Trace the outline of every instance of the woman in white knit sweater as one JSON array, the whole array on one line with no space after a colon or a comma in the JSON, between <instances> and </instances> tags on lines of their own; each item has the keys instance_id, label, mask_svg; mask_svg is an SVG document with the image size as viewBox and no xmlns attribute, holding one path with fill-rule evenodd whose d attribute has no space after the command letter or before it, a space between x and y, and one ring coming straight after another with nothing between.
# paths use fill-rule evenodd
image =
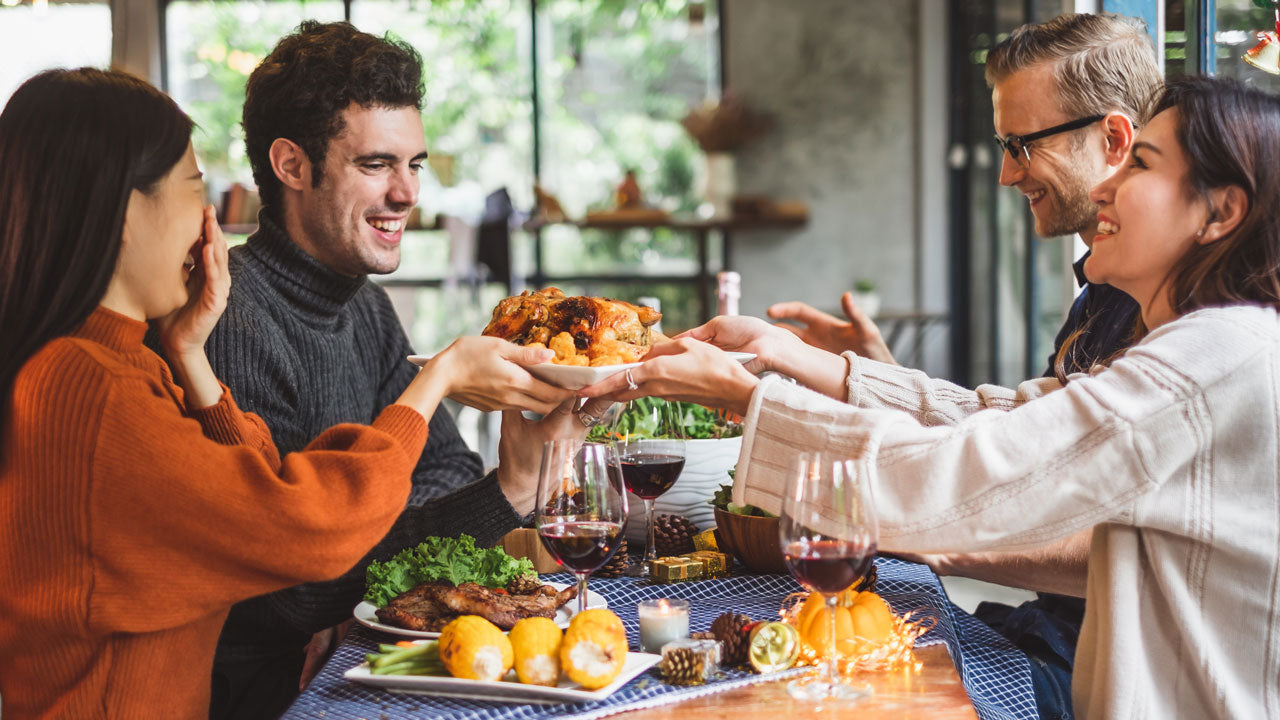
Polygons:
<instances>
[{"instance_id":1,"label":"woman in white knit sweater","mask_svg":"<svg viewBox=\"0 0 1280 720\"><path fill-rule=\"evenodd\" d=\"M807 347L786 332L749 318L720 318L657 350L633 374L638 391L616 376L582 392L619 398L654 395L713 404L743 413L747 424L734 500L777 511L797 453L813 449L875 458L882 548L920 553L1030 550L1093 527L1086 584L1087 612L1074 666L1073 703L1083 718L1280 718L1280 293L1280 99L1229 81L1191 77L1168 86L1144 123L1127 167L1092 191L1101 223L1085 273L1132 295L1140 303L1145 336L1122 356L1088 375L1028 381L1015 391L991 387L970 391L905 369ZM710 344L760 355L748 371L774 369L796 378L809 389L751 375Z\"/></svg>"}]
</instances>

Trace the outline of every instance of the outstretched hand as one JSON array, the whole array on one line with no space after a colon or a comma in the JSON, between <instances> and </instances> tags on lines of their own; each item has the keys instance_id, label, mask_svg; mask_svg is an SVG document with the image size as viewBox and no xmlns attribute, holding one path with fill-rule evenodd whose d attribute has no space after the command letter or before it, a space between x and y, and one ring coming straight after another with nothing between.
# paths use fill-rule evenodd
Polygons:
<instances>
[{"instance_id":1,"label":"outstretched hand","mask_svg":"<svg viewBox=\"0 0 1280 720\"><path fill-rule=\"evenodd\" d=\"M596 384L578 390L582 397L599 398L622 402L639 397L654 396L670 400L694 402L711 407L720 407L744 415L759 380L740 363L712 344L691 337L691 331L683 336L653 347L639 366L628 371L617 373Z\"/></svg>"},{"instance_id":2,"label":"outstretched hand","mask_svg":"<svg viewBox=\"0 0 1280 720\"><path fill-rule=\"evenodd\" d=\"M717 316L705 324L678 335L675 339L688 338L709 343L723 350L754 353L757 357L744 365L745 369L752 374L758 374L768 370L777 370L780 360L795 352L796 348L800 344L794 336L756 317L740 316ZM645 358L654 357L659 353L651 351Z\"/></svg>"},{"instance_id":3,"label":"outstretched hand","mask_svg":"<svg viewBox=\"0 0 1280 720\"><path fill-rule=\"evenodd\" d=\"M848 320L842 320L818 310L803 302L793 301L775 304L766 311L772 319L793 322L800 325L782 324L777 326L790 331L807 344L837 354L850 350L860 356L882 362L896 364L888 347L885 343L878 327L855 303L851 292L845 292L841 298L842 311Z\"/></svg>"},{"instance_id":4,"label":"outstretched hand","mask_svg":"<svg viewBox=\"0 0 1280 720\"><path fill-rule=\"evenodd\" d=\"M187 281L188 299L184 305L156 322L161 343L170 358L180 358L203 353L206 341L225 310L231 282L228 266L228 248L211 205L204 209L202 240L196 253L197 261Z\"/></svg>"},{"instance_id":5,"label":"outstretched hand","mask_svg":"<svg viewBox=\"0 0 1280 720\"><path fill-rule=\"evenodd\" d=\"M448 396L456 401L484 411L526 409L545 414L550 413L560 404L574 397L573 391L551 385L532 376L525 367L548 361L554 354L550 350L518 346L500 338L479 336L461 337L427 363L424 372L445 373L449 379Z\"/></svg>"}]
</instances>

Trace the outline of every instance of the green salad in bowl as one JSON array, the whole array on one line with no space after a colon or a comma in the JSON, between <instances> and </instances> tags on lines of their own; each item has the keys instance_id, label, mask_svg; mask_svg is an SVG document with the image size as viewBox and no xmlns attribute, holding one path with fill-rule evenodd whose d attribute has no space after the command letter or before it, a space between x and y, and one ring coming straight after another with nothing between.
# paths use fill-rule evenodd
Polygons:
<instances>
[{"instance_id":1,"label":"green salad in bowl","mask_svg":"<svg viewBox=\"0 0 1280 720\"><path fill-rule=\"evenodd\" d=\"M670 435L670 430L653 419L663 414L650 411L659 404L670 405L686 439L691 440L721 439L739 437L743 433L741 424L727 419L722 413L695 403L671 402L657 398L640 398L631 402L627 408L612 416L613 422L608 419L592 428L587 439L594 442L607 442L625 437L638 438L662 438Z\"/></svg>"}]
</instances>

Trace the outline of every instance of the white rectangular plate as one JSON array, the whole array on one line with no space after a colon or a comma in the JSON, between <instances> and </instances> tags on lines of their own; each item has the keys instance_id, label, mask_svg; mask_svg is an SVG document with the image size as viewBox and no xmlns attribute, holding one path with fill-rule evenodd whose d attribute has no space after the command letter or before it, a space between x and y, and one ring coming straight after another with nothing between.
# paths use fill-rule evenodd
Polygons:
<instances>
[{"instance_id":1,"label":"white rectangular plate","mask_svg":"<svg viewBox=\"0 0 1280 720\"><path fill-rule=\"evenodd\" d=\"M544 703L598 701L606 698L662 659L656 654L629 652L621 673L611 684L598 690L589 691L563 677L556 688L516 683L514 671L509 672L506 681L480 681L438 676L389 675L372 675L368 663L362 663L343 674L346 679L398 692L514 703Z\"/></svg>"},{"instance_id":2,"label":"white rectangular plate","mask_svg":"<svg viewBox=\"0 0 1280 720\"><path fill-rule=\"evenodd\" d=\"M619 372L641 366L640 362L591 367L560 365L549 362L528 366L529 373L546 382L566 389L575 390L601 381ZM728 352L729 356L743 364L757 357L754 353ZM432 356L426 355L410 355L407 359L418 366L424 365Z\"/></svg>"},{"instance_id":3,"label":"white rectangular plate","mask_svg":"<svg viewBox=\"0 0 1280 720\"><path fill-rule=\"evenodd\" d=\"M377 606L367 601L362 601L353 609L353 616L357 622L372 629L387 633L404 637L433 639L440 637L438 632L421 631L402 628L382 623L376 615ZM577 598L559 608L554 619L561 628L568 627L570 619L577 614ZM587 608L607 608L606 598L588 588L587 595ZM560 591L567 586L562 583L547 583Z\"/></svg>"}]
</instances>

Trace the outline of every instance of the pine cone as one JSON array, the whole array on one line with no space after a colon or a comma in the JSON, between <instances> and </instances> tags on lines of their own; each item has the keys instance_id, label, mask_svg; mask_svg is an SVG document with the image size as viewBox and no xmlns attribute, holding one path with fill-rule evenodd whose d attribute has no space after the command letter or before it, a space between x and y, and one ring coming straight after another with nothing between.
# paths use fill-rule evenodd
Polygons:
<instances>
[{"instance_id":1,"label":"pine cone","mask_svg":"<svg viewBox=\"0 0 1280 720\"><path fill-rule=\"evenodd\" d=\"M691 649L682 647L669 650L665 653L659 667L664 679L668 684L679 685L688 685L701 684L703 680L704 668L702 657Z\"/></svg>"},{"instance_id":2,"label":"pine cone","mask_svg":"<svg viewBox=\"0 0 1280 720\"><path fill-rule=\"evenodd\" d=\"M711 626L711 631L715 637L722 645L722 661L725 666L732 666L740 665L746 662L749 646L749 633L746 627L753 622L748 616L731 612L727 612L722 614L714 620Z\"/></svg>"},{"instance_id":3,"label":"pine cone","mask_svg":"<svg viewBox=\"0 0 1280 720\"><path fill-rule=\"evenodd\" d=\"M693 537L698 531L693 522L686 517L678 515L664 514L656 517L654 521L654 531L655 549L658 557L676 556L686 554L694 551Z\"/></svg>"},{"instance_id":4,"label":"pine cone","mask_svg":"<svg viewBox=\"0 0 1280 720\"><path fill-rule=\"evenodd\" d=\"M510 595L531 595L542 587L542 583L537 574L528 574L530 575L519 576L510 581L506 589Z\"/></svg>"},{"instance_id":5,"label":"pine cone","mask_svg":"<svg viewBox=\"0 0 1280 720\"><path fill-rule=\"evenodd\" d=\"M626 539L623 538L617 550L607 563L594 573L594 577L611 578L620 577L624 575L629 564L628 555L628 545Z\"/></svg>"},{"instance_id":6,"label":"pine cone","mask_svg":"<svg viewBox=\"0 0 1280 720\"><path fill-rule=\"evenodd\" d=\"M851 587L855 591L859 591L876 592L878 575L874 562L867 574Z\"/></svg>"}]
</instances>

